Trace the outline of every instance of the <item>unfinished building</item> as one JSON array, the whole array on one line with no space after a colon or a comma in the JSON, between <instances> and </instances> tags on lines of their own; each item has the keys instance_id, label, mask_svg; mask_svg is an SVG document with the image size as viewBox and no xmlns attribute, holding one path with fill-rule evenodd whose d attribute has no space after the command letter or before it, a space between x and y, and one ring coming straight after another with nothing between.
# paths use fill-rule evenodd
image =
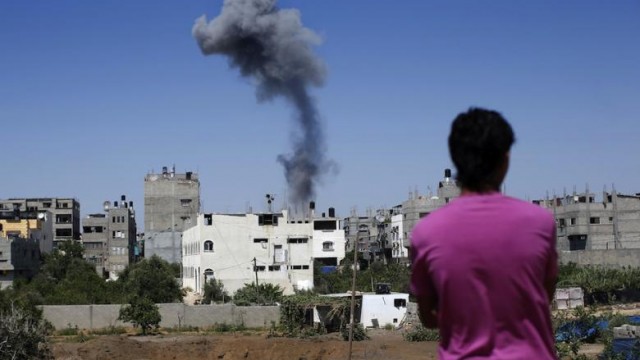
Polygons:
<instances>
[{"instance_id":1,"label":"unfinished building","mask_svg":"<svg viewBox=\"0 0 640 360\"><path fill-rule=\"evenodd\" d=\"M584 193L574 193L570 195L556 196L542 200L534 200L533 202L546 208L553 213L556 220L557 232L557 247L559 251L631 249L640 249L640 194L632 195L619 194L614 189L610 192L604 190L601 198L596 198L596 195L587 189Z\"/></svg>"}]
</instances>

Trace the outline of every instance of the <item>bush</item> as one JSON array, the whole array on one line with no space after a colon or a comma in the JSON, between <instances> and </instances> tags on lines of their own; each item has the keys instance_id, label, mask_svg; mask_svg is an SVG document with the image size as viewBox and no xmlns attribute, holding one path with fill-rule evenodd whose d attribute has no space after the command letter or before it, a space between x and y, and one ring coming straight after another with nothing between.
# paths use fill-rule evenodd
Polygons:
<instances>
[{"instance_id":1,"label":"bush","mask_svg":"<svg viewBox=\"0 0 640 360\"><path fill-rule=\"evenodd\" d=\"M261 305L273 305L276 303L281 301L283 296L283 290L280 286L267 283L260 284L256 289L256 284L253 283L247 284L242 288L236 291L233 297L234 304L238 306L245 306L254 304Z\"/></svg>"},{"instance_id":2,"label":"bush","mask_svg":"<svg viewBox=\"0 0 640 360\"><path fill-rule=\"evenodd\" d=\"M54 359L48 345L47 336L50 332L50 328L47 323L40 318L35 317L19 308L12 305L9 309L0 312L0 359L22 359L26 360L47 359Z\"/></svg>"},{"instance_id":3,"label":"bush","mask_svg":"<svg viewBox=\"0 0 640 360\"><path fill-rule=\"evenodd\" d=\"M407 341L411 342L434 341L440 341L440 336L438 329L430 329L426 328L421 325L418 325L403 334L403 338Z\"/></svg>"},{"instance_id":4,"label":"bush","mask_svg":"<svg viewBox=\"0 0 640 360\"><path fill-rule=\"evenodd\" d=\"M224 289L223 283L219 280L215 279L212 279L205 284L204 289L204 293L202 301L203 304L220 303L225 303L231 300L228 294Z\"/></svg>"},{"instance_id":5,"label":"bush","mask_svg":"<svg viewBox=\"0 0 640 360\"><path fill-rule=\"evenodd\" d=\"M161 320L161 316L157 305L149 299L144 297L132 297L128 305L123 306L120 310L118 320L120 320L133 323L137 328L139 326L143 335L146 335L147 333L152 327L159 328L159 324Z\"/></svg>"},{"instance_id":6,"label":"bush","mask_svg":"<svg viewBox=\"0 0 640 360\"><path fill-rule=\"evenodd\" d=\"M353 330L353 341L360 341L367 340L370 338L369 337L366 333L364 327L360 324L356 324L356 325ZM352 325L348 324L341 329L341 334L344 341L348 341L349 339L349 331L351 326Z\"/></svg>"}]
</instances>

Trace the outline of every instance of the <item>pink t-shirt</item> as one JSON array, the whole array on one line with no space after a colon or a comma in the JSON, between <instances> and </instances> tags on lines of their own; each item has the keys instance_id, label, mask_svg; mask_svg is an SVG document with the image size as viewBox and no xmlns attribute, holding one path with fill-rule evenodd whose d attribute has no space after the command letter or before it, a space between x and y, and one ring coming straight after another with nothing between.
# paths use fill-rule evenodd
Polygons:
<instances>
[{"instance_id":1,"label":"pink t-shirt","mask_svg":"<svg viewBox=\"0 0 640 360\"><path fill-rule=\"evenodd\" d=\"M555 359L554 341L550 316L550 308L545 282L557 277L557 254L555 248L555 224L552 214L538 206L497 193L464 195L428 215L417 224L412 233L412 265L411 290L416 297L435 295L437 302L437 315L441 338L439 349L439 359Z\"/></svg>"}]
</instances>

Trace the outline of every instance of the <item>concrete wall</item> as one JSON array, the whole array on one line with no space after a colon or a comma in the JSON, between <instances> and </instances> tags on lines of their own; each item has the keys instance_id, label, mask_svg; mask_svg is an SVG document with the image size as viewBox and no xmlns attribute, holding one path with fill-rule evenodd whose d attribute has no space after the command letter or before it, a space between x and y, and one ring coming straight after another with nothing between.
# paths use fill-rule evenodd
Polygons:
<instances>
[{"instance_id":1,"label":"concrete wall","mask_svg":"<svg viewBox=\"0 0 640 360\"><path fill-rule=\"evenodd\" d=\"M595 250L567 251L559 252L560 262L564 264L571 262L581 265L600 265L610 267L620 267L627 266L636 267L640 266L640 249L618 249L616 250Z\"/></svg>"},{"instance_id":2,"label":"concrete wall","mask_svg":"<svg viewBox=\"0 0 640 360\"><path fill-rule=\"evenodd\" d=\"M160 325L162 327L192 326L207 327L217 324L242 325L251 328L271 327L271 322L279 323L280 311L279 306L258 306L238 307L232 304L218 305L204 305L192 306L178 303L158 304L162 319ZM69 326L84 329L97 329L112 326L129 326L131 325L117 320L121 305L47 305L42 307L44 318L51 322L56 329L62 329Z\"/></svg>"}]
</instances>

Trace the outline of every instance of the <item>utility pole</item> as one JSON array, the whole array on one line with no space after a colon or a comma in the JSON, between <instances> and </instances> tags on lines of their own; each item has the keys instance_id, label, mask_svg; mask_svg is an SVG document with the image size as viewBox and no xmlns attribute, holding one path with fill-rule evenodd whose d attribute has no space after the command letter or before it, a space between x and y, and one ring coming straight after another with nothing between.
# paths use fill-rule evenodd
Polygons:
<instances>
[{"instance_id":1,"label":"utility pole","mask_svg":"<svg viewBox=\"0 0 640 360\"><path fill-rule=\"evenodd\" d=\"M353 251L354 251L353 262L352 266L353 266L352 286L351 291L350 318L349 341L349 354L348 359L351 360L352 355L353 335L354 326L355 320L354 314L355 310L355 298L356 280L357 264L358 242L359 235L357 231L359 227L359 217L356 212L356 233L354 246Z\"/></svg>"},{"instance_id":2,"label":"utility pole","mask_svg":"<svg viewBox=\"0 0 640 360\"><path fill-rule=\"evenodd\" d=\"M255 275L255 280L256 296L256 300L257 302L259 297L258 278L257 261L255 257L253 259L253 267Z\"/></svg>"}]
</instances>

